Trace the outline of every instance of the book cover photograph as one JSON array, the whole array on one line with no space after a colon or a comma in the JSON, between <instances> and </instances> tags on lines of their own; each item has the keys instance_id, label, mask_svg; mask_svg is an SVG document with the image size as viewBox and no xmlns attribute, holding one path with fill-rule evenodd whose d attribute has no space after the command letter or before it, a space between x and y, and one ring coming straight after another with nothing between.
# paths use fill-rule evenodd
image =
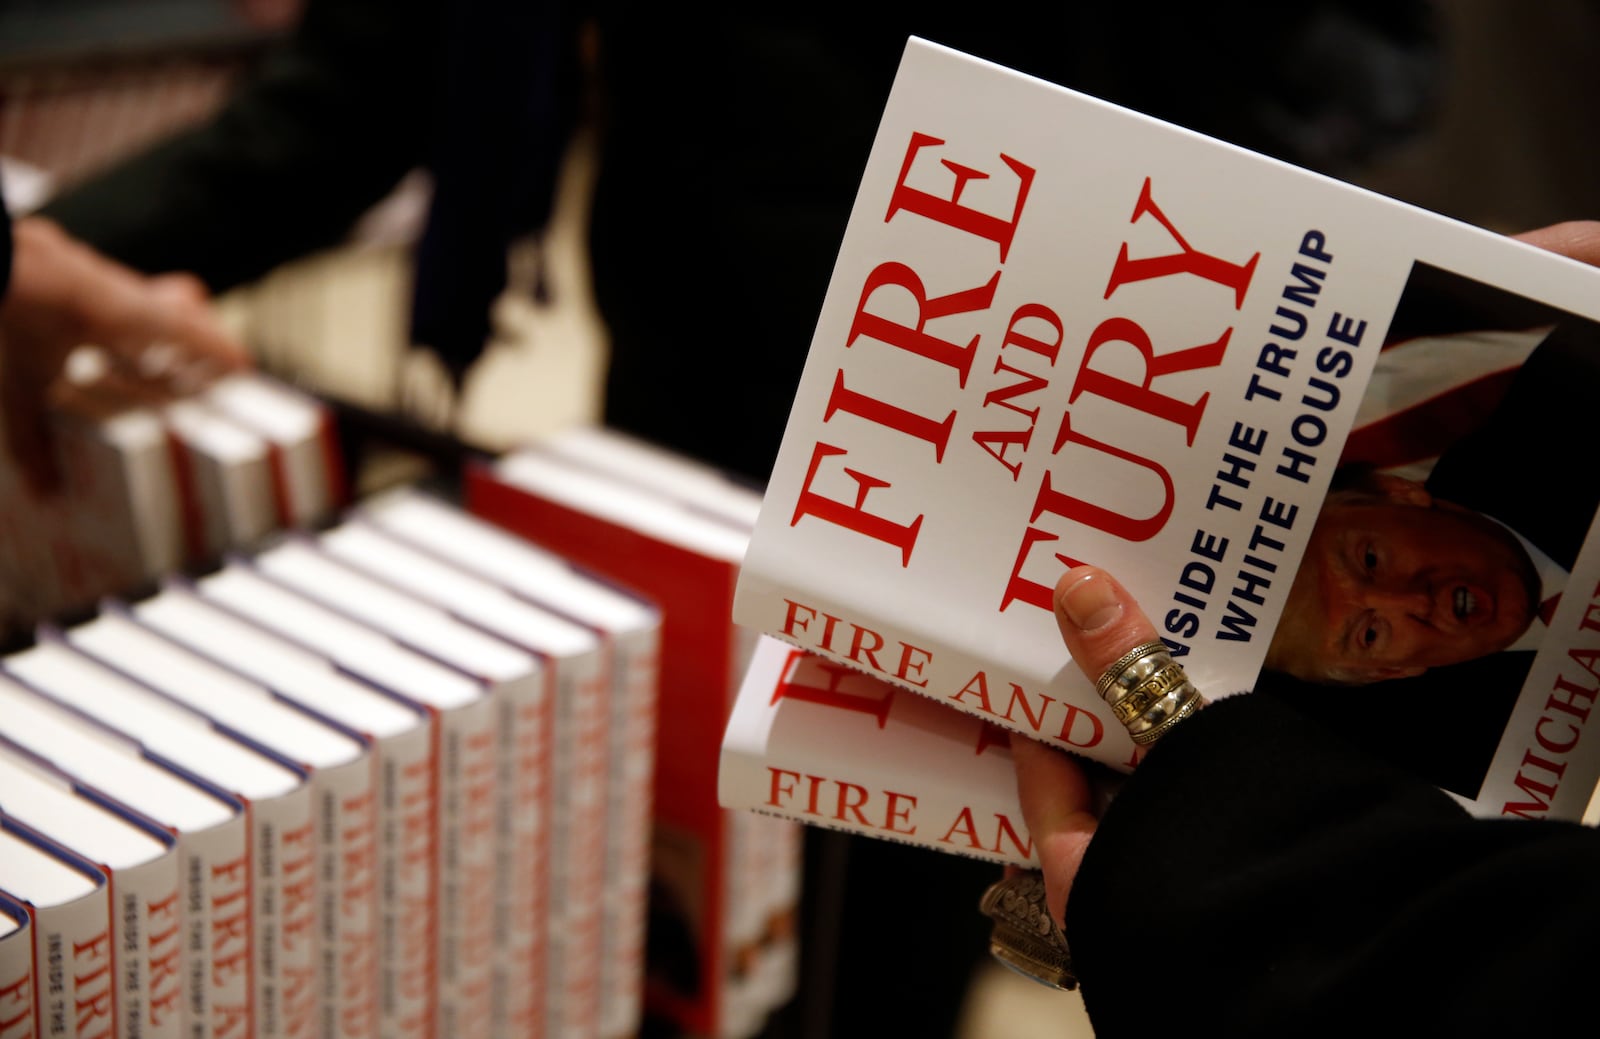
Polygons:
<instances>
[{"instance_id":1,"label":"book cover photograph","mask_svg":"<svg viewBox=\"0 0 1600 1039\"><path fill-rule=\"evenodd\" d=\"M1197 687L1210 699L1269 685L1301 701L1368 746L1437 783L1478 815L1581 817L1600 771L1600 757L1581 739L1593 702L1599 641L1589 590L1600 582L1600 548L1586 544L1597 501L1560 425L1585 413L1600 274L1581 263L1208 138L916 38L909 43L860 187L736 593L735 621L995 723L1126 771L1138 750L1061 646L1050 597L1057 576L1080 562L1106 567L1133 592ZM1466 667L1481 709L1455 712L1452 731L1396 723L1392 704L1441 697Z\"/></svg>"}]
</instances>

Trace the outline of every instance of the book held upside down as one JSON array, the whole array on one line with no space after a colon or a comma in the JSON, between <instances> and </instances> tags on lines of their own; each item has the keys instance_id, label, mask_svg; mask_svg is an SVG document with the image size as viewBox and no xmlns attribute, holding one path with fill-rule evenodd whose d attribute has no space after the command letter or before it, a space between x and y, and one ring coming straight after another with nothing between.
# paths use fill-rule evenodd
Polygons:
<instances>
[{"instance_id":1,"label":"book held upside down","mask_svg":"<svg viewBox=\"0 0 1600 1039\"><path fill-rule=\"evenodd\" d=\"M1599 489L1569 459L1600 378L1600 270L917 39L909 43L859 190L736 592L735 621L997 724L1124 770L1138 760L1127 734L1063 650L1052 612L1052 586L1070 565L1102 565L1129 587L1204 696L1272 689L1452 793L1478 815L1581 817L1600 772L1600 736L1586 733L1600 673L1600 541L1588 537Z\"/></svg>"},{"instance_id":2,"label":"book held upside down","mask_svg":"<svg viewBox=\"0 0 1600 1039\"><path fill-rule=\"evenodd\" d=\"M1021 814L1007 732L968 714L945 709L902 688L767 636L759 640L724 737L719 774L719 799L724 806L747 808L845 831L929 846L1006 864L1037 866L1037 858ZM904 784L917 775L914 793Z\"/></svg>"}]
</instances>

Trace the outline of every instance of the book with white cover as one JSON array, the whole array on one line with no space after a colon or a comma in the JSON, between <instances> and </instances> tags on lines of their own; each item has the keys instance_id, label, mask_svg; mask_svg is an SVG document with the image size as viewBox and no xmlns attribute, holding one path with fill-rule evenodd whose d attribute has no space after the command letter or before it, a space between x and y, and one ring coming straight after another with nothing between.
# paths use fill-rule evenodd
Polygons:
<instances>
[{"instance_id":1,"label":"book with white cover","mask_svg":"<svg viewBox=\"0 0 1600 1039\"><path fill-rule=\"evenodd\" d=\"M502 855L499 914L505 935L496 978L496 999L515 1031L543 1024L551 1035L608 1034L597 1019L611 996L602 985L609 933L603 904L617 893L605 890L609 794L608 742L612 689L601 637L589 629L511 595L498 586L357 519L318 533L313 544L326 556L425 605L426 612L395 608L394 602L373 601L372 607L396 624L408 612L420 626L414 637L425 648L424 632L440 632L455 620L530 652L542 662L545 690L542 700L526 703L543 709L538 732L562 736L522 742L515 723L502 726L500 830L508 854Z\"/></svg>"},{"instance_id":2,"label":"book with white cover","mask_svg":"<svg viewBox=\"0 0 1600 1039\"><path fill-rule=\"evenodd\" d=\"M67 777L10 748L0 744L0 814L15 819L99 867L110 880L112 953L115 975L118 1037L177 1039L183 1032L181 864L174 838L145 820L112 810L75 789Z\"/></svg>"},{"instance_id":3,"label":"book with white cover","mask_svg":"<svg viewBox=\"0 0 1600 1039\"><path fill-rule=\"evenodd\" d=\"M282 525L275 497L267 439L198 399L186 398L168 403L161 411L174 442L178 445L177 460L178 477L193 505L194 518L190 521L190 562L210 563L229 550L251 545Z\"/></svg>"},{"instance_id":4,"label":"book with white cover","mask_svg":"<svg viewBox=\"0 0 1600 1039\"><path fill-rule=\"evenodd\" d=\"M340 837L349 852L342 890L335 895L343 932L354 937L372 931L377 1032L384 1037L420 1036L428 1002L418 993L427 990L437 923L433 897L434 855L422 853L434 825L432 785L436 770L432 719L421 706L385 693L341 670L333 661L200 597L176 578L151 597L129 604L130 613L141 623L247 679L265 694L362 738L368 744L375 786L369 833L361 832L362 805L354 799L342 807L351 824ZM360 957L366 954L359 942L349 950L351 985L342 994L353 1019L340 1023L341 1032L362 1030L357 1008L367 1005L356 983L366 973Z\"/></svg>"},{"instance_id":5,"label":"book with white cover","mask_svg":"<svg viewBox=\"0 0 1600 1039\"><path fill-rule=\"evenodd\" d=\"M748 535L731 524L675 500L583 466L529 452L513 452L491 462L467 467L464 484L468 510L562 555L579 566L655 602L662 614L660 717L673 719L657 728L652 845L652 936L646 983L647 1009L689 1030L710 1034L746 1029L767 1009L736 960L736 950L755 944L757 935L740 931L760 920L733 897L755 893L752 884L733 882L743 874L746 833L763 827L747 813L724 810L716 802L715 762L722 729L756 638L729 622L732 592Z\"/></svg>"},{"instance_id":6,"label":"book with white cover","mask_svg":"<svg viewBox=\"0 0 1600 1039\"><path fill-rule=\"evenodd\" d=\"M757 810L806 823L967 855L1009 865L1037 867L1037 856L1021 814L1007 731L844 665L800 650L778 639L762 638L730 718L722 749L718 793L725 807Z\"/></svg>"},{"instance_id":7,"label":"book with white cover","mask_svg":"<svg viewBox=\"0 0 1600 1039\"><path fill-rule=\"evenodd\" d=\"M314 868L316 838L310 789L303 769L254 746L76 650L55 633L45 630L36 646L10 654L0 661L6 672L47 699L110 731L136 739L147 749L210 784L231 792L245 808L249 838L247 872L240 878L244 901L235 930L229 930L231 962L248 975L252 1028L257 1036L297 1036L316 1026L318 1001L314 947L296 937L314 930L314 893L297 885L300 870L286 867L299 862L308 871Z\"/></svg>"},{"instance_id":8,"label":"book with white cover","mask_svg":"<svg viewBox=\"0 0 1600 1039\"><path fill-rule=\"evenodd\" d=\"M71 502L72 521L80 528L76 534L85 545L130 538L137 551L127 553L140 561L139 580L151 580L181 565L185 544L183 488L178 484L168 434L152 401L132 401L111 389L92 384L75 386L53 398L58 426L60 464L65 481L62 496ZM127 588L138 582L119 575L106 581L107 587Z\"/></svg>"},{"instance_id":9,"label":"book with white cover","mask_svg":"<svg viewBox=\"0 0 1600 1039\"><path fill-rule=\"evenodd\" d=\"M0 895L0 1035L10 1039L36 1039L38 1032L35 1001L36 991L31 921L24 906L10 898Z\"/></svg>"},{"instance_id":10,"label":"book with white cover","mask_svg":"<svg viewBox=\"0 0 1600 1039\"><path fill-rule=\"evenodd\" d=\"M426 558L389 560L379 568L387 577L380 580L352 560L317 548L322 539L294 535L262 551L250 561L257 571L488 685L496 713L492 899L497 926L489 949L461 949L461 973L480 966L491 973L489 1007L497 1030L525 1021L538 1009L547 1035L592 1035L598 1013L600 879L603 874L604 723L606 706L597 640L588 632L520 604L474 603L471 578ZM465 620L438 605L438 594L492 616L497 626L514 623L521 638L513 643L498 629ZM431 589L425 598L416 595L419 578ZM359 541L346 539L350 552L361 551ZM538 993L537 1008L526 997Z\"/></svg>"},{"instance_id":11,"label":"book with white cover","mask_svg":"<svg viewBox=\"0 0 1600 1039\"><path fill-rule=\"evenodd\" d=\"M602 639L610 691L606 827L600 1029L602 1036L634 1035L641 1027L649 870L650 829L659 671L661 617L655 605L581 570L562 557L465 511L460 505L413 486L400 486L367 498L348 514L348 524L369 526L492 583L506 594L587 627Z\"/></svg>"},{"instance_id":12,"label":"book with white cover","mask_svg":"<svg viewBox=\"0 0 1600 1039\"><path fill-rule=\"evenodd\" d=\"M1571 259L1368 192L914 37L908 43L862 178L739 583L735 620L1010 729L1125 771L1138 760L1130 735L1062 650L1050 599L1058 576L1080 561L1110 569L1141 604L1198 689L1214 699L1272 681L1405 768L1423 751L1478 752L1465 726L1495 721L1483 754L1442 785L1478 815L1580 818L1600 772L1600 742L1571 740L1547 749L1551 692L1592 678L1573 661L1600 648L1583 623L1586 595L1563 597L1548 623L1539 612L1552 583L1588 590L1600 583L1600 539L1589 539L1596 488L1549 446L1583 439L1510 412L1529 403L1544 421L1583 413L1595 391L1593 374L1566 375L1595 351L1544 351L1600 335L1600 270ZM1381 459L1366 489L1386 513L1386 536L1406 517L1460 536L1424 536L1416 544L1473 572L1436 581L1388 552L1389 536L1355 548L1348 488L1349 432L1396 333L1514 329L1554 326L1497 404L1468 408L1475 425L1409 485ZM1452 674L1506 705L1497 718L1476 708L1420 741L1386 722L1385 705L1447 697ZM1384 586L1395 563L1423 617L1322 590L1334 581Z\"/></svg>"},{"instance_id":13,"label":"book with white cover","mask_svg":"<svg viewBox=\"0 0 1600 1039\"><path fill-rule=\"evenodd\" d=\"M47 980L35 988L38 1035L66 1039L111 1039L116 1033L116 1008L109 891L105 875L87 861L64 850L12 819L0 815L0 892L24 906L31 917L36 975Z\"/></svg>"},{"instance_id":14,"label":"book with white cover","mask_svg":"<svg viewBox=\"0 0 1600 1039\"><path fill-rule=\"evenodd\" d=\"M70 777L86 795L115 810L146 818L174 835L180 856L183 996L179 1002L185 1036L217 1038L248 1031L252 1018L248 944L237 937L249 924L249 838L243 806L234 798L163 761L134 740L110 732L0 674L0 714L7 719L2 744ZM163 959L161 970L170 969L170 961Z\"/></svg>"},{"instance_id":15,"label":"book with white cover","mask_svg":"<svg viewBox=\"0 0 1600 1039\"><path fill-rule=\"evenodd\" d=\"M325 519L344 501L345 477L330 409L322 401L259 371L242 371L222 377L202 390L200 397L221 412L266 439L280 521L283 526L311 526Z\"/></svg>"},{"instance_id":16,"label":"book with white cover","mask_svg":"<svg viewBox=\"0 0 1600 1039\"><path fill-rule=\"evenodd\" d=\"M98 616L65 629L61 634L73 647L282 760L291 761L306 772L312 806L311 829L281 834L282 852L275 867L283 893L278 957L286 977L313 966L317 1030L327 1038L376 1036L376 887L374 869L375 810L372 761L363 742L321 719L271 697L266 690L137 622L122 603L107 601Z\"/></svg>"},{"instance_id":17,"label":"book with white cover","mask_svg":"<svg viewBox=\"0 0 1600 1039\"><path fill-rule=\"evenodd\" d=\"M490 972L483 952L492 944L495 768L498 717L488 681L447 666L372 628L264 576L246 563L236 560L192 582L196 594L328 658L344 671L429 713L435 745L434 771L426 785L407 791L418 811L406 816L411 826L403 834L406 857L429 860L432 870L426 890L402 892L401 914L431 921L432 941L416 947L392 994L405 1003L396 1035L472 1035L487 1031Z\"/></svg>"}]
</instances>

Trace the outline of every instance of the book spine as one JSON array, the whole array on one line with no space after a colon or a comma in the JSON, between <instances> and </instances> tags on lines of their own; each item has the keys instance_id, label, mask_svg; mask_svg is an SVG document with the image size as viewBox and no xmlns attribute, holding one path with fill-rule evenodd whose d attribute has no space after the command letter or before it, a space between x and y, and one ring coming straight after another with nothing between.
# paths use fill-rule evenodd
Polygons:
<instances>
[{"instance_id":1,"label":"book spine","mask_svg":"<svg viewBox=\"0 0 1600 1039\"><path fill-rule=\"evenodd\" d=\"M32 911L34 936L34 959L37 976L37 1019L41 1036L69 1039L109 1039L115 1034L116 1004L109 897L104 885L90 895L66 903Z\"/></svg>"},{"instance_id":2,"label":"book spine","mask_svg":"<svg viewBox=\"0 0 1600 1039\"><path fill-rule=\"evenodd\" d=\"M177 443L181 445L178 465L183 466L193 488L203 526L200 562L211 562L233 547L253 544L276 526L276 514L265 440L226 420L220 413L213 414L198 401L180 400L168 406L167 421ZM247 453L233 454L217 451L205 442L205 426L227 422L231 435L252 440L252 447Z\"/></svg>"},{"instance_id":3,"label":"book spine","mask_svg":"<svg viewBox=\"0 0 1600 1039\"><path fill-rule=\"evenodd\" d=\"M220 463L181 429L171 429L173 441L178 448L174 462L185 475L194 503L193 515L200 522L190 540L191 557L198 561L209 562L219 557L234 543L228 496Z\"/></svg>"},{"instance_id":4,"label":"book spine","mask_svg":"<svg viewBox=\"0 0 1600 1039\"><path fill-rule=\"evenodd\" d=\"M751 814L730 812L724 826L722 877L719 946L723 953L717 963L721 981L717 1006L719 1034L732 1036L751 1035L759 1031L758 994L755 987L753 966L755 941L753 935L759 915L758 890L752 870L754 828Z\"/></svg>"},{"instance_id":5,"label":"book spine","mask_svg":"<svg viewBox=\"0 0 1600 1039\"><path fill-rule=\"evenodd\" d=\"M657 600L663 610L662 695L682 694L683 724L658 728L653 815L653 848L698 846L693 862L673 876L664 876L658 862L652 864L653 878L678 895L680 907L693 907L692 932L703 937L696 952L699 981L690 992L670 983L647 987L647 1007L697 1034L719 1034L724 966L724 868L725 816L714 808L715 777L703 762L715 760L715 732L731 701L726 685L729 669L728 624L708 623L707 618L728 616L727 592L733 587L732 564L658 539L516 485L488 465L468 465L462 476L467 511L512 533L526 537L587 570ZM641 558L651 562L649 573L634 567ZM684 600L687 594L699 601L692 610ZM677 600L679 609L672 609L664 600Z\"/></svg>"},{"instance_id":6,"label":"book spine","mask_svg":"<svg viewBox=\"0 0 1600 1039\"><path fill-rule=\"evenodd\" d=\"M797 979L794 975L798 967L792 929L785 940L780 922L797 910L798 872L801 863L793 857L799 851L798 823L746 812L741 814L738 825L749 828L748 887L742 912L749 915L737 937L735 944L753 1001L762 1016L787 1000ZM737 629L732 663L737 677L731 679L733 689L739 688L762 641L753 629Z\"/></svg>"},{"instance_id":7,"label":"book spine","mask_svg":"<svg viewBox=\"0 0 1600 1039\"><path fill-rule=\"evenodd\" d=\"M750 830L750 849L746 865L749 877L748 890L736 947L748 973L755 1004L765 1011L778 1005L778 976L774 969L773 948L768 939L767 924L774 910L778 892L778 855L783 847L782 831L794 824L784 820L745 812Z\"/></svg>"},{"instance_id":8,"label":"book spine","mask_svg":"<svg viewBox=\"0 0 1600 1039\"><path fill-rule=\"evenodd\" d=\"M346 764L318 770L313 776L317 829L317 912L320 952L318 973L319 1035L341 1039L374 1039L377 1035L377 934L378 888L375 772L373 755L369 752Z\"/></svg>"},{"instance_id":9,"label":"book spine","mask_svg":"<svg viewBox=\"0 0 1600 1039\"><path fill-rule=\"evenodd\" d=\"M217 462L228 526L225 536L227 548L253 545L277 527L279 518L273 489L268 444L263 438L261 453L244 464L227 464Z\"/></svg>"},{"instance_id":10,"label":"book spine","mask_svg":"<svg viewBox=\"0 0 1600 1039\"><path fill-rule=\"evenodd\" d=\"M177 563L178 542L172 517L173 491L170 454L166 449L160 420L152 411L143 409L120 412L81 431L85 473L82 496L74 510L81 537L89 544L104 543L117 556L110 564L115 571L150 580ZM108 525L118 528L112 535Z\"/></svg>"},{"instance_id":11,"label":"book spine","mask_svg":"<svg viewBox=\"0 0 1600 1039\"><path fill-rule=\"evenodd\" d=\"M93 602L97 597L133 586L152 576L158 561L147 553L139 506L131 487L132 475L150 464L165 464L156 439L155 460L137 446L121 443L105 423L62 417L56 423L63 488L57 503L35 506L54 530L54 567L59 588L54 598L65 608L76 608ZM114 419L128 429L137 418L126 414Z\"/></svg>"},{"instance_id":12,"label":"book spine","mask_svg":"<svg viewBox=\"0 0 1600 1039\"><path fill-rule=\"evenodd\" d=\"M116 870L110 873L112 922L118 980L119 1033L126 1039L179 1039L183 1030L181 860L174 849L146 862Z\"/></svg>"},{"instance_id":13,"label":"book spine","mask_svg":"<svg viewBox=\"0 0 1600 1039\"><path fill-rule=\"evenodd\" d=\"M428 724L382 741L380 762L377 832L380 891L384 893L379 903L379 1032L396 1039L425 1039L437 1034L437 952L440 931L438 891L439 855L439 718L429 713Z\"/></svg>"},{"instance_id":14,"label":"book spine","mask_svg":"<svg viewBox=\"0 0 1600 1039\"><path fill-rule=\"evenodd\" d=\"M554 675L547 665L530 681L521 681L502 688L497 704L499 742L496 750L499 773L495 812L496 839L495 920L492 1011L495 1033L506 1035L538 1035L547 1014L548 922L551 917L550 867L553 777Z\"/></svg>"},{"instance_id":15,"label":"book spine","mask_svg":"<svg viewBox=\"0 0 1600 1039\"><path fill-rule=\"evenodd\" d=\"M327 455L320 438L320 424L318 436L286 446L284 450L289 478L291 508L288 521L290 525L305 527L313 525L331 513L335 500L331 487L332 481L326 470Z\"/></svg>"},{"instance_id":16,"label":"book spine","mask_svg":"<svg viewBox=\"0 0 1600 1039\"><path fill-rule=\"evenodd\" d=\"M256 1033L264 1039L298 1039L312 1035L317 1023L318 970L320 955L317 927L317 832L310 786L305 782L286 794L250 802L253 873L251 884L254 919Z\"/></svg>"},{"instance_id":17,"label":"book spine","mask_svg":"<svg viewBox=\"0 0 1600 1039\"><path fill-rule=\"evenodd\" d=\"M602 1035L610 1039L634 1035L641 1028L645 971L645 942L648 912L651 824L659 677L659 629L620 633L610 641L613 708L611 712L607 872L608 893L602 925L611 942L602 967Z\"/></svg>"},{"instance_id":18,"label":"book spine","mask_svg":"<svg viewBox=\"0 0 1600 1039\"><path fill-rule=\"evenodd\" d=\"M729 853L725 924L729 967L728 989L724 1002L728 1022L741 1034L759 1031L766 1012L776 1005L769 984L770 972L764 969L765 959L764 929L772 895L769 871L773 822L752 813L731 813L725 830L734 835ZM728 661L727 689L738 689L760 637L751 629L735 629Z\"/></svg>"},{"instance_id":19,"label":"book spine","mask_svg":"<svg viewBox=\"0 0 1600 1039\"><path fill-rule=\"evenodd\" d=\"M179 510L181 505L171 453L163 433L154 437L127 464L125 482L131 517L138 537L145 579L156 578L181 566L183 559L183 533ZM145 416L153 424L159 424L155 416Z\"/></svg>"},{"instance_id":20,"label":"book spine","mask_svg":"<svg viewBox=\"0 0 1600 1039\"><path fill-rule=\"evenodd\" d=\"M493 941L495 908L496 802L498 781L495 697L489 695L464 706L441 712L438 822L440 928L438 970L439 1003L438 1034L464 1038L490 1034L494 956Z\"/></svg>"},{"instance_id":21,"label":"book spine","mask_svg":"<svg viewBox=\"0 0 1600 1039\"><path fill-rule=\"evenodd\" d=\"M591 666L580 672L568 672L558 683L558 730L572 735L558 742L557 777L558 853L561 859L558 894L559 912L552 915L552 991L560 993L554 1004L550 1035L568 1037L594 1036L599 1032L601 964L605 950L602 932L605 866L607 752L610 696L603 668Z\"/></svg>"},{"instance_id":22,"label":"book spine","mask_svg":"<svg viewBox=\"0 0 1600 1039\"><path fill-rule=\"evenodd\" d=\"M760 895L759 910L753 933L755 983L762 1020L793 997L797 985L798 955L797 939L791 934L787 941L782 926L788 915L797 913L798 878L785 876L786 867L800 865L787 857L798 848L792 834L804 828L789 820L746 812L766 824L756 829L755 836L761 847L756 866Z\"/></svg>"},{"instance_id":23,"label":"book spine","mask_svg":"<svg viewBox=\"0 0 1600 1039\"><path fill-rule=\"evenodd\" d=\"M195 1039L249 1039L254 1035L250 832L244 812L230 821L201 832L184 833L180 838L183 860L185 989L189 1008L186 1032Z\"/></svg>"},{"instance_id":24,"label":"book spine","mask_svg":"<svg viewBox=\"0 0 1600 1039\"><path fill-rule=\"evenodd\" d=\"M331 409L317 398L264 375L253 373L215 384L208 403L261 437L266 443L278 524L285 527L310 526L328 515L342 500L342 471Z\"/></svg>"},{"instance_id":25,"label":"book spine","mask_svg":"<svg viewBox=\"0 0 1600 1039\"><path fill-rule=\"evenodd\" d=\"M37 991L31 925L28 915L22 907L6 900L4 914L16 923L16 928L0 939L0 1039L36 1039L39 1034L36 1003Z\"/></svg>"}]
</instances>

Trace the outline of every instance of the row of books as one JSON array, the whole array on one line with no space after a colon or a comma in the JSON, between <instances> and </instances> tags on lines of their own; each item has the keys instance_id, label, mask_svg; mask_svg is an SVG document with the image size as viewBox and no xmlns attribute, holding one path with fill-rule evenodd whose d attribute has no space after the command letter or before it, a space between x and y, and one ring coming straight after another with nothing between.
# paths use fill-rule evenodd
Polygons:
<instances>
[{"instance_id":1,"label":"row of books","mask_svg":"<svg viewBox=\"0 0 1600 1039\"><path fill-rule=\"evenodd\" d=\"M43 620L91 608L99 598L147 586L168 573L211 565L229 550L248 547L277 530L309 526L327 520L347 499L347 481L330 411L322 401L257 370L231 374L179 399L131 398L127 387L97 377L103 366L89 347L69 359L67 379L51 413L61 486L48 494L32 491L12 458L0 462L0 634L13 638Z\"/></svg>"},{"instance_id":2,"label":"row of books","mask_svg":"<svg viewBox=\"0 0 1600 1039\"><path fill-rule=\"evenodd\" d=\"M248 57L241 52L219 52L215 55L171 54L113 57L101 54L93 60L47 59L17 65L0 77L0 153L45 176L48 185L26 197L22 212L32 208L57 186L71 183L210 116L225 101Z\"/></svg>"},{"instance_id":3,"label":"row of books","mask_svg":"<svg viewBox=\"0 0 1600 1039\"><path fill-rule=\"evenodd\" d=\"M102 597L91 616L39 625L32 643L0 657L0 886L11 923L0 941L0 1001L40 1035L632 1036L647 1013L690 1035L752 1036L796 988L800 826L717 806L715 748L755 640L732 625L726 605L759 497L713 473L604 430L581 430L473 468L464 501L409 485L346 506L332 522L284 530L207 568L170 571L149 594Z\"/></svg>"}]
</instances>

